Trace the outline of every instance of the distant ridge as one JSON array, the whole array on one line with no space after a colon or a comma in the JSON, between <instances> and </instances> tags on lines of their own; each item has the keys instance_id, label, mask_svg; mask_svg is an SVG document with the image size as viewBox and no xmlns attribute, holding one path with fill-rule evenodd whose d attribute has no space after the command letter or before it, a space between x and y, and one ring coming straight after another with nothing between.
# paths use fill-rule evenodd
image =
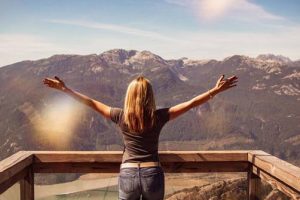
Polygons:
<instances>
[{"instance_id":1,"label":"distant ridge","mask_svg":"<svg viewBox=\"0 0 300 200\"><path fill-rule=\"evenodd\" d=\"M281 55L267 54L260 54L262 55L258 55L256 58L260 60L271 62L287 63L289 63L293 61L289 58Z\"/></svg>"}]
</instances>

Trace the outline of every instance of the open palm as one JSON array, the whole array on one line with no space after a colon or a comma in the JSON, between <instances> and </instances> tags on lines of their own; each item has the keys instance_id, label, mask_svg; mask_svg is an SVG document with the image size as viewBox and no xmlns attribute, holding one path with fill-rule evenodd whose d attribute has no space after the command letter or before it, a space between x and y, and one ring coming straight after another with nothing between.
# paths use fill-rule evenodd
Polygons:
<instances>
[{"instance_id":1,"label":"open palm","mask_svg":"<svg viewBox=\"0 0 300 200\"><path fill-rule=\"evenodd\" d=\"M226 79L223 78L226 76L222 75L217 82L215 87L218 91L222 92L223 91L236 86L237 81L238 77L236 76L232 76Z\"/></svg>"},{"instance_id":2,"label":"open palm","mask_svg":"<svg viewBox=\"0 0 300 200\"><path fill-rule=\"evenodd\" d=\"M65 83L60 79L56 76L54 78L56 79L46 78L43 80L43 83L49 87L60 90L62 90L66 89Z\"/></svg>"}]
</instances>

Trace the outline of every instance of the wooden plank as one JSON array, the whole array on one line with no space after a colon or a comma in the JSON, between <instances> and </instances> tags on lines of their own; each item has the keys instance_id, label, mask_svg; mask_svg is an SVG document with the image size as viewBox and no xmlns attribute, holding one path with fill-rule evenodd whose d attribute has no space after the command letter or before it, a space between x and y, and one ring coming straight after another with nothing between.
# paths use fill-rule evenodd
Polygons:
<instances>
[{"instance_id":1,"label":"wooden plank","mask_svg":"<svg viewBox=\"0 0 300 200\"><path fill-rule=\"evenodd\" d=\"M110 162L108 163L115 162L120 163L122 159L122 151L77 151L56 151L58 152L53 151L49 152L45 151L34 151L34 163L48 163L55 162L53 163L68 162L86 162L90 163L97 162L103 162L101 163ZM163 151L159 153L161 163L162 162L192 162L213 161L248 161L248 156L247 151Z\"/></svg>"},{"instance_id":2,"label":"wooden plank","mask_svg":"<svg viewBox=\"0 0 300 200\"><path fill-rule=\"evenodd\" d=\"M277 179L283 182L287 185L293 188L297 191L300 192L300 168L278 158L268 154L262 154L255 152L249 152L248 159L254 166L261 170L262 170Z\"/></svg>"},{"instance_id":3,"label":"wooden plank","mask_svg":"<svg viewBox=\"0 0 300 200\"><path fill-rule=\"evenodd\" d=\"M224 172L247 172L249 169L249 164L248 162L240 161L229 161L227 162L184 162L186 163L178 162L165 162L167 163L162 162L162 166L165 172L170 173L203 173Z\"/></svg>"},{"instance_id":4,"label":"wooden plank","mask_svg":"<svg viewBox=\"0 0 300 200\"><path fill-rule=\"evenodd\" d=\"M252 173L256 175L261 179L265 181L274 187L281 191L285 194L293 199L298 200L300 200L300 192L291 187L284 182L274 177L267 173L262 170L258 169L260 168L253 167L252 169Z\"/></svg>"},{"instance_id":5,"label":"wooden plank","mask_svg":"<svg viewBox=\"0 0 300 200\"><path fill-rule=\"evenodd\" d=\"M183 173L183 172L187 173L208 172L245 172L249 171L249 162L241 161L235 161L233 162L188 162L184 163L180 162L161 162L163 168L165 172L170 173ZM75 163L69 162L71 163L34 163L33 166L34 173L119 173L120 163Z\"/></svg>"},{"instance_id":6,"label":"wooden plank","mask_svg":"<svg viewBox=\"0 0 300 200\"><path fill-rule=\"evenodd\" d=\"M1 183L0 184L0 194L2 194L4 192L19 181L23 179L26 175L27 174L27 170L26 168L21 171L11 176L8 180L4 181Z\"/></svg>"},{"instance_id":7,"label":"wooden plank","mask_svg":"<svg viewBox=\"0 0 300 200\"><path fill-rule=\"evenodd\" d=\"M20 185L20 192L21 200L34 200L34 174L32 168L33 167L28 167L27 173L25 177L21 180Z\"/></svg>"},{"instance_id":8,"label":"wooden plank","mask_svg":"<svg viewBox=\"0 0 300 200\"><path fill-rule=\"evenodd\" d=\"M99 162L103 163L107 162L111 163L112 162L120 163L122 159L122 152L120 151L33 151L34 157L34 163L66 163L70 162L77 163L90 163Z\"/></svg>"},{"instance_id":9,"label":"wooden plank","mask_svg":"<svg viewBox=\"0 0 300 200\"><path fill-rule=\"evenodd\" d=\"M35 173L56 173L79 172L77 173L99 172L118 173L122 157L123 152L119 151L78 151L80 152L72 151L59 151L55 152L41 151L34 151L34 161L33 168ZM248 170L248 151L163 151L159 152L160 160L163 166L165 166L167 170L174 172L208 172L213 171L218 172L238 172L242 171L244 172ZM223 165L214 165L221 161ZM201 163L205 162L205 164ZM213 162L215 163L208 163Z\"/></svg>"},{"instance_id":10,"label":"wooden plank","mask_svg":"<svg viewBox=\"0 0 300 200\"><path fill-rule=\"evenodd\" d=\"M59 162L61 163L34 163L33 165L33 169L34 173L119 173L120 163L116 163L116 162L112 163L108 163L108 162L104 163L98 162L100 163L85 163L87 162L77 163L69 162L63 163Z\"/></svg>"},{"instance_id":11,"label":"wooden plank","mask_svg":"<svg viewBox=\"0 0 300 200\"><path fill-rule=\"evenodd\" d=\"M248 151L160 151L159 154L160 160L163 162L198 162L207 161L211 162L220 161L247 161Z\"/></svg>"},{"instance_id":12,"label":"wooden plank","mask_svg":"<svg viewBox=\"0 0 300 200\"><path fill-rule=\"evenodd\" d=\"M260 179L257 175L252 172L252 170L249 170L248 173L248 186L247 190L248 196L248 200L258 200L259 198L257 197L259 184ZM252 169L252 167L249 168Z\"/></svg>"},{"instance_id":13,"label":"wooden plank","mask_svg":"<svg viewBox=\"0 0 300 200\"><path fill-rule=\"evenodd\" d=\"M24 177L24 171L27 167L31 165L33 160L33 155L29 152L21 151L1 161L0 162L0 191L4 191L3 190L5 187L6 189Z\"/></svg>"}]
</instances>

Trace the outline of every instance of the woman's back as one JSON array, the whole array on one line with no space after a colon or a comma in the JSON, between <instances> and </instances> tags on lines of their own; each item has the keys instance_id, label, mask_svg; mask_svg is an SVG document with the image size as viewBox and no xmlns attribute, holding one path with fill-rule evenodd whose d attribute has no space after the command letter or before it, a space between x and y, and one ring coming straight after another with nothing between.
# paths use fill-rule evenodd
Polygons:
<instances>
[{"instance_id":1,"label":"woman's back","mask_svg":"<svg viewBox=\"0 0 300 200\"><path fill-rule=\"evenodd\" d=\"M134 133L130 131L124 121L124 114L123 109L117 108L111 108L110 116L112 121L119 125L120 129L121 129L125 147L123 157L122 163L129 162L153 162L151 161L157 162L159 161L158 154L158 143L159 137L161 130L166 123L169 119L169 114L168 112L169 108L159 109L155 111L155 122L151 128L147 129L140 133Z\"/></svg>"}]
</instances>

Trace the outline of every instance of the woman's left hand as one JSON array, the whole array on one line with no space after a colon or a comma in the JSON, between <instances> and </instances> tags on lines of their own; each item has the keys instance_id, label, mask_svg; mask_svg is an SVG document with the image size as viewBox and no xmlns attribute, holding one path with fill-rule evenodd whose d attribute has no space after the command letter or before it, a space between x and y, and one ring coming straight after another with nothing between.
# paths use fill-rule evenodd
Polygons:
<instances>
[{"instance_id":1,"label":"woman's left hand","mask_svg":"<svg viewBox=\"0 0 300 200\"><path fill-rule=\"evenodd\" d=\"M238 77L236 76L235 75L230 77L226 79L224 79L225 75L222 75L218 80L215 86L215 90L218 90L216 91L221 92L233 87L235 87L237 82Z\"/></svg>"},{"instance_id":2,"label":"woman's left hand","mask_svg":"<svg viewBox=\"0 0 300 200\"><path fill-rule=\"evenodd\" d=\"M65 84L61 79L56 76L54 78L56 79L46 78L43 80L43 83L46 85L52 88L57 89L63 91L67 88Z\"/></svg>"}]
</instances>

